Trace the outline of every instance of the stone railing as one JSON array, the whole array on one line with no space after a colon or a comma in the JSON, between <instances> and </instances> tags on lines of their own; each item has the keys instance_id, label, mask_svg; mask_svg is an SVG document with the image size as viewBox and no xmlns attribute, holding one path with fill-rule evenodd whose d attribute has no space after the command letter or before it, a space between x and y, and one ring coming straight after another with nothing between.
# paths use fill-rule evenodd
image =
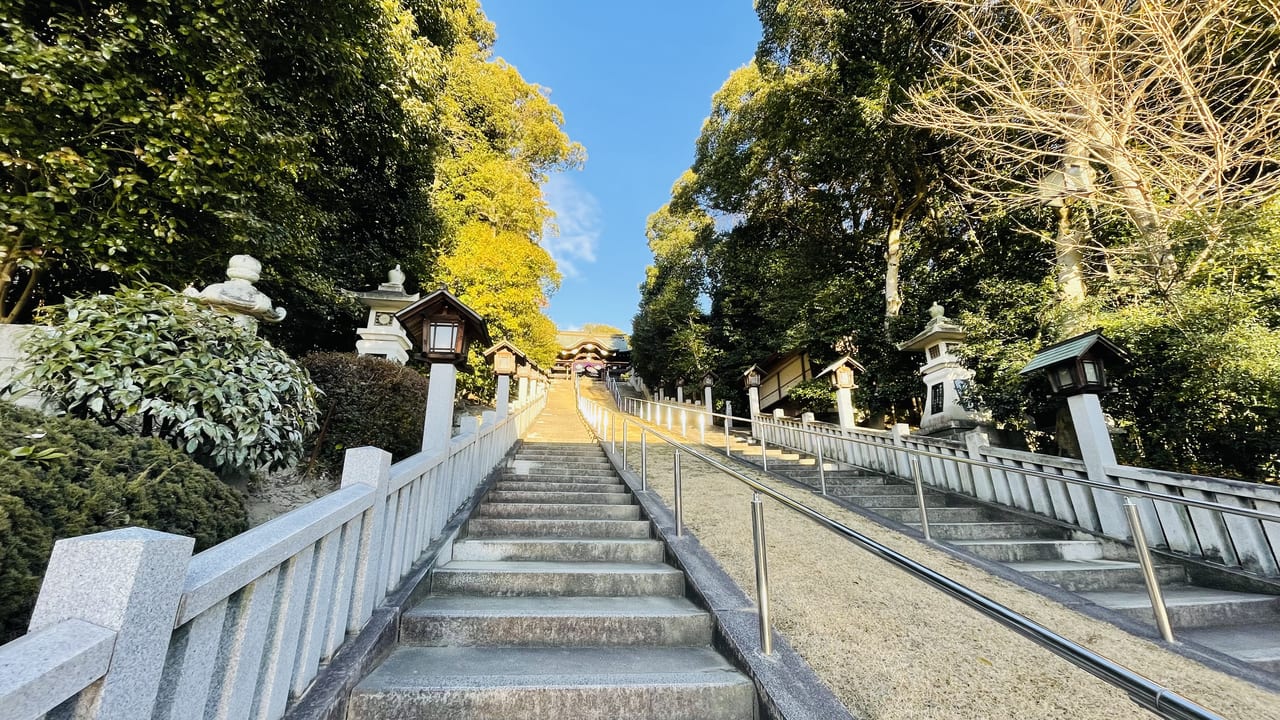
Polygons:
<instances>
[{"instance_id":1,"label":"stone railing","mask_svg":"<svg viewBox=\"0 0 1280 720\"><path fill-rule=\"evenodd\" d=\"M1105 480L1090 478L1085 464L1077 460L987 446L977 434L968 435L965 443L907 435L902 425L889 432L760 415L754 419L755 432L764 442L816 455L820 446L825 459L903 478L914 478L918 472L924 484L1048 517L1094 533L1123 541L1132 539L1122 508L1125 497L1134 498L1149 546L1268 579L1280 579L1280 486L1114 465L1105 466Z\"/></svg>"},{"instance_id":2,"label":"stone railing","mask_svg":"<svg viewBox=\"0 0 1280 720\"><path fill-rule=\"evenodd\" d=\"M339 490L193 556L191 539L133 527L56 542L28 634L0 648L0 717L10 720L41 717L190 719L195 718L281 718L291 698L301 694L351 633L358 633L456 511L527 430L546 402L543 394L518 404L506 418L464 419L462 430L443 452L421 453L391 465L389 453L373 447L348 450Z\"/></svg>"}]
</instances>

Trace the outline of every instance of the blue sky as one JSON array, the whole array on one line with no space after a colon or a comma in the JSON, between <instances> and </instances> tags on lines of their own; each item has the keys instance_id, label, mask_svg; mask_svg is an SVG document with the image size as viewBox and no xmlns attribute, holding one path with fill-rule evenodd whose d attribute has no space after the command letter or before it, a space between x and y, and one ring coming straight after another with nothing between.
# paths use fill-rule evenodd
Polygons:
<instances>
[{"instance_id":1,"label":"blue sky","mask_svg":"<svg viewBox=\"0 0 1280 720\"><path fill-rule=\"evenodd\" d=\"M544 190L558 217L560 235L544 241L565 275L561 290L553 297L547 314L564 330L590 322L608 323L628 331L639 301L638 286L651 259L644 236L645 219L668 199L671 185L692 162L693 148L714 93L733 70L751 60L761 31L749 0L481 0L486 15L496 24L498 36L495 53L517 67L526 80L551 89L550 99L564 112L566 134L586 148L588 159L582 171L554 176Z\"/></svg>"}]
</instances>

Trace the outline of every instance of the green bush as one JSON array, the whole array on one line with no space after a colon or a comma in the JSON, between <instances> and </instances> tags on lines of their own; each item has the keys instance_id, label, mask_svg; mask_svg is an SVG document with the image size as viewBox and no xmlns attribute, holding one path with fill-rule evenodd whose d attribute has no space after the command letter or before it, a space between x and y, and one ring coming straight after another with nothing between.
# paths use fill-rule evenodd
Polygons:
<instances>
[{"instance_id":1,"label":"green bush","mask_svg":"<svg viewBox=\"0 0 1280 720\"><path fill-rule=\"evenodd\" d=\"M248 529L243 497L207 470L159 440L121 436L91 422L69 418L52 418L0 402L0 631L6 640L24 631L55 539L135 525L195 537L197 552Z\"/></svg>"},{"instance_id":2,"label":"green bush","mask_svg":"<svg viewBox=\"0 0 1280 720\"><path fill-rule=\"evenodd\" d=\"M418 453L421 445L428 380L418 372L382 358L340 353L314 353L303 358L302 363L323 394L321 431L312 439L312 453L324 468L335 469L340 467L345 449L367 445L377 446L390 452L396 460Z\"/></svg>"},{"instance_id":3,"label":"green bush","mask_svg":"<svg viewBox=\"0 0 1280 720\"><path fill-rule=\"evenodd\" d=\"M1280 338L1280 331L1259 322L1250 303L1209 291L1202 291L1178 296L1168 308L1136 307L1105 313L1100 319L1107 335L1132 353L1131 363L1118 375L1116 394L1104 400L1104 407L1119 419L1134 440L1140 457L1126 459L1153 467L1178 471L1275 482L1280 476Z\"/></svg>"},{"instance_id":4,"label":"green bush","mask_svg":"<svg viewBox=\"0 0 1280 720\"><path fill-rule=\"evenodd\" d=\"M288 467L302 455L304 436L314 427L317 411L313 386L304 370L284 353L225 316L160 286L147 286L84 299L69 300L63 305L46 308L39 319L56 330L29 334L23 348L32 362L25 381L74 417L93 420L123 432L162 439L223 476L242 476L255 469L277 470Z\"/></svg>"}]
</instances>

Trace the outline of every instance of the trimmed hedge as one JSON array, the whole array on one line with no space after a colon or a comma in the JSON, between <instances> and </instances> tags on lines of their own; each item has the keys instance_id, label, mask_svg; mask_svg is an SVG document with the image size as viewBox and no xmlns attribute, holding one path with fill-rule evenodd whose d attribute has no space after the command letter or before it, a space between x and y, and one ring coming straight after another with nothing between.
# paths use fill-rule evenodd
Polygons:
<instances>
[{"instance_id":1,"label":"trimmed hedge","mask_svg":"<svg viewBox=\"0 0 1280 720\"><path fill-rule=\"evenodd\" d=\"M134 525L194 537L198 552L248 529L244 498L192 459L159 440L122 436L88 421L65 417L55 418L0 402L0 633L5 641L25 631L54 540Z\"/></svg>"},{"instance_id":2,"label":"trimmed hedge","mask_svg":"<svg viewBox=\"0 0 1280 720\"><path fill-rule=\"evenodd\" d=\"M326 469L340 470L345 449L369 445L388 450L396 460L416 454L421 446L428 380L418 372L382 358L344 353L314 353L304 357L301 362L323 394L321 398L321 429L311 441L312 453Z\"/></svg>"}]
</instances>

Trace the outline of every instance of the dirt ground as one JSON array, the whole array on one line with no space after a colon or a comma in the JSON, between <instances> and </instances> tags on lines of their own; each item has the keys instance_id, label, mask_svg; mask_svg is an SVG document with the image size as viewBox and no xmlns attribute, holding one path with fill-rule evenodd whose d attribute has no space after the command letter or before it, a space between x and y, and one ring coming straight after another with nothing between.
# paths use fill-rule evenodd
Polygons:
<instances>
[{"instance_id":1,"label":"dirt ground","mask_svg":"<svg viewBox=\"0 0 1280 720\"><path fill-rule=\"evenodd\" d=\"M1121 692L960 603L775 502L765 501L772 621L855 716L876 720L1069 718L1073 720L1156 717L1134 704ZM815 495L771 482L760 473L746 472L752 477L1037 621L1063 635L1229 718L1241 720L1280 718L1280 696L1208 668L952 558L922 542L888 530ZM749 487L687 456L682 463L684 522L736 582L755 598ZM671 450L650 440L648 485L672 506ZM633 422L631 440L634 466L639 433Z\"/></svg>"}]
</instances>

